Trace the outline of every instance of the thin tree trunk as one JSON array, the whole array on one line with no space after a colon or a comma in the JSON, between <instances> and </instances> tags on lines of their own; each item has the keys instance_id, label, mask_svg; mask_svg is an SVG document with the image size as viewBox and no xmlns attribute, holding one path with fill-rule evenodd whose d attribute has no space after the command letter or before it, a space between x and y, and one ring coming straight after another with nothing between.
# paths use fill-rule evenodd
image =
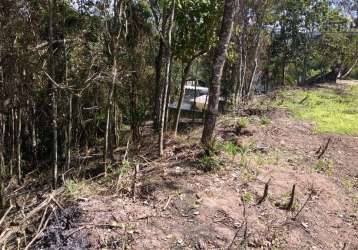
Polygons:
<instances>
[{"instance_id":1,"label":"thin tree trunk","mask_svg":"<svg viewBox=\"0 0 358 250\"><path fill-rule=\"evenodd\" d=\"M185 84L187 80L189 75L192 62L189 62L184 69L184 72L181 81L180 91L179 98L177 104L176 114L174 122L174 136L178 136L177 135L178 126L181 112L181 107L183 102L185 91Z\"/></svg>"},{"instance_id":2,"label":"thin tree trunk","mask_svg":"<svg viewBox=\"0 0 358 250\"><path fill-rule=\"evenodd\" d=\"M134 142L138 142L140 138L140 128L138 118L138 110L137 112L138 106L138 95L136 85L137 80L138 82L138 77L136 73L133 73L133 78L131 82L130 89L130 105L131 123L132 137Z\"/></svg>"},{"instance_id":3,"label":"thin tree trunk","mask_svg":"<svg viewBox=\"0 0 358 250\"><path fill-rule=\"evenodd\" d=\"M177 134L178 126L180 118L181 109L181 105L182 105L185 93L185 84L189 76L191 68L195 60L206 53L207 52L202 51L193 56L188 62L185 67L184 70L181 81L180 92L176 113L175 119L174 122L174 136L178 135Z\"/></svg>"},{"instance_id":4,"label":"thin tree trunk","mask_svg":"<svg viewBox=\"0 0 358 250\"><path fill-rule=\"evenodd\" d=\"M57 188L58 176L58 135L57 128L58 130L57 123L57 90L55 84L49 80L49 84L51 100L52 110L52 124L53 142L52 140L53 146L53 173L52 188L55 189ZM49 57L48 62L49 72L52 79L55 79L54 56L53 39L54 39L53 35L54 13L55 0L49 0L49 53Z\"/></svg>"},{"instance_id":5,"label":"thin tree trunk","mask_svg":"<svg viewBox=\"0 0 358 250\"><path fill-rule=\"evenodd\" d=\"M356 60L349 70L342 76L341 75L340 79L343 79L347 77L355 67L358 63L358 59L356 59Z\"/></svg>"},{"instance_id":6,"label":"thin tree trunk","mask_svg":"<svg viewBox=\"0 0 358 250\"><path fill-rule=\"evenodd\" d=\"M67 128L66 135L67 133L66 153L66 165L65 169L67 170L70 169L71 163L71 151L72 131L72 103L73 95L71 91L70 92L69 90L67 100L68 98L68 115ZM65 37L63 41L64 45L64 50L65 70L65 83L67 87L69 85L68 80L68 70L67 53L66 40Z\"/></svg>"},{"instance_id":7,"label":"thin tree trunk","mask_svg":"<svg viewBox=\"0 0 358 250\"><path fill-rule=\"evenodd\" d=\"M16 129L16 162L18 183L20 184L22 180L22 174L21 159L22 161L21 152L21 142L22 124L22 112L21 108L19 108L16 117L16 123L17 121Z\"/></svg>"},{"instance_id":8,"label":"thin tree trunk","mask_svg":"<svg viewBox=\"0 0 358 250\"><path fill-rule=\"evenodd\" d=\"M242 97L242 92L244 87L245 81L244 70L246 61L244 57L245 51L245 42L244 44L246 33L246 23L245 18L246 20L245 13L245 5L244 0L240 0L240 13L241 23L242 27L240 31L239 44L240 51L239 52L240 56L239 69L239 81L237 85L237 87L235 91L235 99L236 101L235 103L236 109L239 105L239 103Z\"/></svg>"},{"instance_id":9,"label":"thin tree trunk","mask_svg":"<svg viewBox=\"0 0 358 250\"><path fill-rule=\"evenodd\" d=\"M14 172L15 154L15 112L13 108L11 110L11 130L10 134L11 138L11 151L10 168L10 176L13 176Z\"/></svg>"},{"instance_id":10,"label":"thin tree trunk","mask_svg":"<svg viewBox=\"0 0 358 250\"><path fill-rule=\"evenodd\" d=\"M232 31L235 12L236 6L236 0L225 0L224 11L218 46L216 49L215 59L213 66L211 80L211 84L209 92L209 96L207 113L205 119L204 128L201 140L202 143L206 149L211 149L211 145L217 117L218 111L220 92L221 80L227 52L229 43L231 38Z\"/></svg>"},{"instance_id":11,"label":"thin tree trunk","mask_svg":"<svg viewBox=\"0 0 358 250\"><path fill-rule=\"evenodd\" d=\"M257 41L255 51L254 68L249 85L247 93L247 96L250 97L252 89L253 83L255 79L257 71L258 63L259 54L260 46L261 37L261 33L260 30L257 39Z\"/></svg>"},{"instance_id":12,"label":"thin tree trunk","mask_svg":"<svg viewBox=\"0 0 358 250\"><path fill-rule=\"evenodd\" d=\"M153 114L153 126L154 130L158 131L159 126L160 122L160 118L161 102L162 99L161 84L162 63L164 44L161 38L160 40L159 49L158 54L155 61L155 96Z\"/></svg>"},{"instance_id":13,"label":"thin tree trunk","mask_svg":"<svg viewBox=\"0 0 358 250\"><path fill-rule=\"evenodd\" d=\"M234 96L233 101L234 109L238 108L237 107L238 100L239 84L239 66L240 68L239 62L235 62L232 67L232 81L234 85L233 86Z\"/></svg>"},{"instance_id":14,"label":"thin tree trunk","mask_svg":"<svg viewBox=\"0 0 358 250\"><path fill-rule=\"evenodd\" d=\"M6 172L5 170L4 151L4 145L5 139L4 141L5 135L5 118L3 114L0 114L0 209L6 208L5 207L6 203L5 196L5 176Z\"/></svg>"},{"instance_id":15,"label":"thin tree trunk","mask_svg":"<svg viewBox=\"0 0 358 250\"><path fill-rule=\"evenodd\" d=\"M109 145L109 135L111 119L110 118L111 116L111 112L113 104L113 98L115 87L115 86L117 79L117 75L118 71L117 66L117 59L115 55L113 59L112 72L112 81L111 86L109 91L107 108L106 115L106 123L105 134L103 159L105 166L105 173L107 173L107 161Z\"/></svg>"},{"instance_id":16,"label":"thin tree trunk","mask_svg":"<svg viewBox=\"0 0 358 250\"><path fill-rule=\"evenodd\" d=\"M163 95L162 100L163 98L163 102L161 110L161 116L160 114L161 119L160 124L159 145L159 155L162 156L164 152L164 137L165 113L167 106L167 98L168 90L170 82L171 55L172 39L172 29L173 31L175 12L176 0L172 0L171 13L169 25L167 42L165 59L166 61L165 81Z\"/></svg>"},{"instance_id":17,"label":"thin tree trunk","mask_svg":"<svg viewBox=\"0 0 358 250\"><path fill-rule=\"evenodd\" d=\"M111 117L113 106L113 98L115 90L115 86L117 82L118 74L118 58L119 42L121 31L121 24L120 22L122 17L123 7L123 2L121 1L118 7L118 2L117 0L113 2L114 16L114 23L112 28L110 29L115 31L115 32L108 30L108 32L110 35L112 46L111 56L112 62L112 80L110 88L108 95L108 100L106 114L106 124L105 131L104 146L103 159L105 166L105 176L107 173L107 160L109 149L113 149L112 145L108 145L114 140L109 140L109 134L112 126L111 125L112 121ZM113 159L113 150L111 150L111 159Z\"/></svg>"},{"instance_id":18,"label":"thin tree trunk","mask_svg":"<svg viewBox=\"0 0 358 250\"><path fill-rule=\"evenodd\" d=\"M32 121L31 126L31 136L32 154L32 167L35 168L36 168L38 164L37 159L37 144L36 125L36 106L34 102L34 100L32 100L31 103L31 117Z\"/></svg>"},{"instance_id":19,"label":"thin tree trunk","mask_svg":"<svg viewBox=\"0 0 358 250\"><path fill-rule=\"evenodd\" d=\"M172 75L173 77L172 71L173 73L173 62L174 58L172 54L171 57L171 58L169 74L169 84L167 96L167 103L166 107L165 116L164 131L168 131L169 124L169 109L168 105L170 101L170 97L172 89L173 82Z\"/></svg>"}]
</instances>

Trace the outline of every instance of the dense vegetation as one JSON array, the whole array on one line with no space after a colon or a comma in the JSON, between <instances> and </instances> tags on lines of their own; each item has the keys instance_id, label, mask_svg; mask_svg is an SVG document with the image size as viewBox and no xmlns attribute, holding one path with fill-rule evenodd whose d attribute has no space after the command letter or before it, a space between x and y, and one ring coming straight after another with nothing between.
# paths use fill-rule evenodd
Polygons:
<instances>
[{"instance_id":1,"label":"dense vegetation","mask_svg":"<svg viewBox=\"0 0 358 250\"><path fill-rule=\"evenodd\" d=\"M263 0L238 1L178 0L114 0L108 1L76 0L1 0L0 5L0 183L1 208L9 205L6 193L15 182L21 184L25 175L35 170L46 173L51 170L52 187L57 188L60 183L59 176L75 166L78 158L93 150L101 155L97 162L106 172L115 161L114 153L120 146L140 144L144 125L149 121L153 121L153 135L158 143L157 155L163 154L163 141L167 131L178 130L180 108L173 117L169 115L168 102L182 102L185 82L190 79L201 79L211 88L202 143L210 150L217 113L220 91L227 101L227 107L237 108L248 101L255 91L264 92L283 85L302 85L345 77L357 77L357 6L355 1L301 0L287 0L283 1ZM340 125L326 121L317 128L322 131L331 131ZM306 112L294 106L298 114L308 118L312 112L326 117L325 110ZM356 122L352 122L352 127L345 127L347 133L356 133ZM335 100L332 104L344 109L345 100ZM349 117L348 113L341 119L329 118L344 124ZM306 105L318 100L310 95Z\"/></svg>"}]
</instances>

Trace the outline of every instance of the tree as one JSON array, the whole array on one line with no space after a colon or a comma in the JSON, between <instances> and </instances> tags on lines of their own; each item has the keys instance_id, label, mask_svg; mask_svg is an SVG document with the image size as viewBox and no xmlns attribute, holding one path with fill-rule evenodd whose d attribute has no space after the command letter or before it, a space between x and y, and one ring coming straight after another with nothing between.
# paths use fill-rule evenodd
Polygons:
<instances>
[{"instance_id":1,"label":"tree","mask_svg":"<svg viewBox=\"0 0 358 250\"><path fill-rule=\"evenodd\" d=\"M177 12L176 19L177 26L176 33L175 56L180 60L183 65L183 73L181 78L179 96L177 103L177 108L174 121L174 133L176 136L179 121L181 108L184 97L184 88L190 74L193 63L200 57L208 52L216 41L216 35L218 14L217 10L219 6L218 3L211 1L200 1L181 1Z\"/></svg>"},{"instance_id":2,"label":"tree","mask_svg":"<svg viewBox=\"0 0 358 250\"><path fill-rule=\"evenodd\" d=\"M165 61L166 65L165 72L165 81L163 90L162 101L161 109L160 114L160 120L159 147L159 155L162 156L164 152L164 136L165 120L165 116L168 103L167 104L168 98L167 98L170 81L170 74L172 50L172 33L174 25L175 12L176 6L176 0L172 0L171 7L170 16L167 33L167 38L165 44Z\"/></svg>"},{"instance_id":3,"label":"tree","mask_svg":"<svg viewBox=\"0 0 358 250\"><path fill-rule=\"evenodd\" d=\"M218 113L218 109L220 93L220 87L224 64L225 64L228 47L231 37L236 7L236 0L225 0L224 6L224 10L221 29L220 31L219 40L218 44L216 48L210 84L208 106L206 113L203 132L202 136L201 141L205 148L210 149L212 141L213 134L215 127Z\"/></svg>"}]
</instances>

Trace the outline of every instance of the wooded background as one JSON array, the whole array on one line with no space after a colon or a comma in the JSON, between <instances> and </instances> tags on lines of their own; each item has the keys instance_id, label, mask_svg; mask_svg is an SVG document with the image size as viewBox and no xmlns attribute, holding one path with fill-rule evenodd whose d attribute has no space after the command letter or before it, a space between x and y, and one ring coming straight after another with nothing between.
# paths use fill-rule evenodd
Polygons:
<instances>
[{"instance_id":1,"label":"wooded background","mask_svg":"<svg viewBox=\"0 0 358 250\"><path fill-rule=\"evenodd\" d=\"M163 142L166 131L177 131L180 111L169 120L168 102L182 102L185 82L190 79L201 79L210 87L210 98L202 142L209 147L216 118L219 93L228 100L228 106L236 108L248 101L255 91L267 91L283 85L300 85L346 77L357 77L358 10L356 1L300 0L275 1L271 0L116 0L1 0L0 5L0 186L1 206L6 207L5 191L13 181L21 183L24 176L33 171L50 173L53 189L60 184L59 176L76 165L75 159L92 149L103 156L97 162L107 170L113 161L115 149L129 142L138 143L141 139L142 128L147 121L153 121L153 134L158 136L158 155L163 154ZM123 131L128 131L130 138L125 137Z\"/></svg>"}]
</instances>

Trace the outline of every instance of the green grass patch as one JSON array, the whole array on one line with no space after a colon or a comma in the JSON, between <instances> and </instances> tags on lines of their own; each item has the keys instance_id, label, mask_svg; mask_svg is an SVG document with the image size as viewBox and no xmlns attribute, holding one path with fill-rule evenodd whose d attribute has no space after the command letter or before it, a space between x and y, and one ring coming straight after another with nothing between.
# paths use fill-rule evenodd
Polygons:
<instances>
[{"instance_id":1,"label":"green grass patch","mask_svg":"<svg viewBox=\"0 0 358 250\"><path fill-rule=\"evenodd\" d=\"M288 108L296 117L312 121L314 122L316 131L323 133L332 133L352 135L358 135L358 86L352 86L343 91L325 88L318 88L306 90L295 90L283 91L273 105Z\"/></svg>"}]
</instances>

